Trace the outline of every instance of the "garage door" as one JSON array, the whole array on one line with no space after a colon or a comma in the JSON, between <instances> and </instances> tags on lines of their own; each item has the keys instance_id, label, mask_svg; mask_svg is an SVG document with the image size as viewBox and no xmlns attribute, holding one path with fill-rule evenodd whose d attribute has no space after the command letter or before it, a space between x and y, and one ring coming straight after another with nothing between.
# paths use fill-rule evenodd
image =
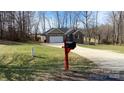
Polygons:
<instances>
[{"instance_id":1,"label":"garage door","mask_svg":"<svg viewBox=\"0 0 124 93\"><path fill-rule=\"evenodd\" d=\"M62 43L63 41L63 36L50 36L50 43Z\"/></svg>"}]
</instances>

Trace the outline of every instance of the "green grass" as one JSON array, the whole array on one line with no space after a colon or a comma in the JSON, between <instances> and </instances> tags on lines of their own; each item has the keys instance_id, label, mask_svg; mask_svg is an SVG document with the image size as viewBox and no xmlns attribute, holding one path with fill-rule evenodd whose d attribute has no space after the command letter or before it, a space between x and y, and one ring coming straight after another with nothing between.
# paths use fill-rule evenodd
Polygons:
<instances>
[{"instance_id":1,"label":"green grass","mask_svg":"<svg viewBox=\"0 0 124 93\"><path fill-rule=\"evenodd\" d=\"M124 46L122 45L123 46L115 45L106 45L100 44L102 45L95 45L97 46L91 45L80 45L78 46L89 48L97 49L106 50L110 50L115 52L124 53Z\"/></svg>"},{"instance_id":2,"label":"green grass","mask_svg":"<svg viewBox=\"0 0 124 93\"><path fill-rule=\"evenodd\" d=\"M46 46L42 44L24 43L17 43L13 44L0 44L0 80L67 80L67 76L70 72L72 76L75 72L83 73L88 71L96 67L96 65L92 62L80 56L73 53L70 53L69 57L70 67L70 71L65 72L63 66L63 62L64 54L63 49ZM36 52L36 56L34 57L31 56L31 51L32 47L34 47ZM68 78L68 80L71 80L69 75ZM63 78L61 77L66 76Z\"/></svg>"}]
</instances>

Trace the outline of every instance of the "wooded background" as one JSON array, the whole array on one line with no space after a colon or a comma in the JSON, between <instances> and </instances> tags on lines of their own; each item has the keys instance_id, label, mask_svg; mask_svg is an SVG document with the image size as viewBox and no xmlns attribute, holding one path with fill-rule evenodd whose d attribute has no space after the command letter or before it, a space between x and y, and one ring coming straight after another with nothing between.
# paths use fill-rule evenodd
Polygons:
<instances>
[{"instance_id":1,"label":"wooded background","mask_svg":"<svg viewBox=\"0 0 124 93\"><path fill-rule=\"evenodd\" d=\"M51 28L78 28L82 29L83 33L85 33L85 42L86 44L90 44L92 41L93 38L94 40L94 42L96 43L103 44L101 43L108 44L112 44L116 45L117 44L122 45L124 42L124 12L122 11L112 11L106 12L106 21L104 24L100 24L98 19L99 19L100 16L98 15L102 12L98 11L0 11L0 39L3 40L20 41L37 40L37 35L42 33L46 31Z\"/></svg>"}]
</instances>

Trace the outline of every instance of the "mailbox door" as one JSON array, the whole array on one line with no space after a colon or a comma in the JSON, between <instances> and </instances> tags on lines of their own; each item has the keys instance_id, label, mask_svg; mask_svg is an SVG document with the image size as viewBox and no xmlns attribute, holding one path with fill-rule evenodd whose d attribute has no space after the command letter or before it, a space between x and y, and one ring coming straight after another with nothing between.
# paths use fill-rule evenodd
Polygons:
<instances>
[{"instance_id":1,"label":"mailbox door","mask_svg":"<svg viewBox=\"0 0 124 93\"><path fill-rule=\"evenodd\" d=\"M66 42L66 47L72 49L74 49L76 46L76 42Z\"/></svg>"}]
</instances>

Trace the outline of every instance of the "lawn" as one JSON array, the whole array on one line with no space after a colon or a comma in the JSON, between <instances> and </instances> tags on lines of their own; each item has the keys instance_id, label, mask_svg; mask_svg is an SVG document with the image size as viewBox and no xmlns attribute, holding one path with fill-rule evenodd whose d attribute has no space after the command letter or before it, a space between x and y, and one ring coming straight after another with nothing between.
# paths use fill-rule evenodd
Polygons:
<instances>
[{"instance_id":1,"label":"lawn","mask_svg":"<svg viewBox=\"0 0 124 93\"><path fill-rule=\"evenodd\" d=\"M80 45L78 46L89 48L97 49L106 50L110 50L115 52L124 53L124 46L122 45L123 46L115 45L106 45L100 44L102 45L95 45L97 46L91 45Z\"/></svg>"},{"instance_id":2,"label":"lawn","mask_svg":"<svg viewBox=\"0 0 124 93\"><path fill-rule=\"evenodd\" d=\"M91 70L97 68L97 67L93 62L88 60L73 53L70 53L69 58L70 66L70 70L68 71L64 71L63 65L63 61L64 55L63 49L46 46L44 44L28 43L19 43L15 42L17 43L1 43L0 46L0 80L40 80L87 80L87 77L86 77ZM31 51L32 47L34 47L36 56L34 57L31 56Z\"/></svg>"}]
</instances>

